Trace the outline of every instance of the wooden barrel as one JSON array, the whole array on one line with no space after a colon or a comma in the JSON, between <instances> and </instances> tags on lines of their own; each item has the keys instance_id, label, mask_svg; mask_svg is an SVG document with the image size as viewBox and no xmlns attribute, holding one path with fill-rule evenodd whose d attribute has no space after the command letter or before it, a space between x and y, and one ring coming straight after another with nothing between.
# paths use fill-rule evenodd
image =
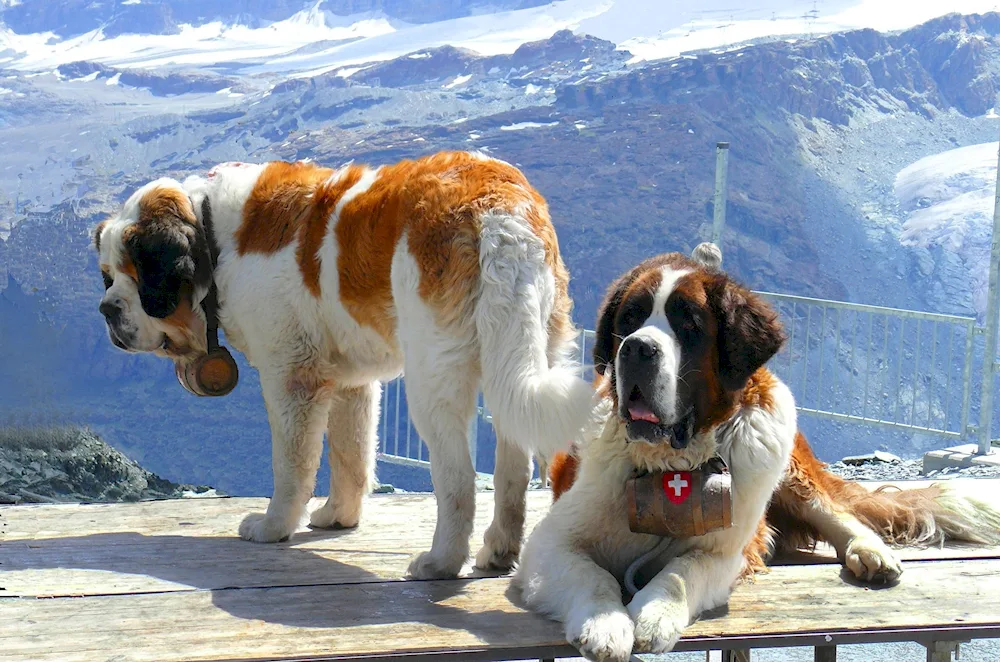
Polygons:
<instances>
[{"instance_id":1,"label":"wooden barrel","mask_svg":"<svg viewBox=\"0 0 1000 662\"><path fill-rule=\"evenodd\" d=\"M667 537L682 538L696 536L732 527L731 475L721 459L715 458L696 470L648 473L629 479L626 488L630 531Z\"/></svg>"},{"instance_id":2,"label":"wooden barrel","mask_svg":"<svg viewBox=\"0 0 1000 662\"><path fill-rule=\"evenodd\" d=\"M238 367L228 350L224 347L218 347L193 362L182 365L178 363L175 369L178 380L185 389L198 396L215 397L227 395L234 389L238 381Z\"/></svg>"}]
</instances>

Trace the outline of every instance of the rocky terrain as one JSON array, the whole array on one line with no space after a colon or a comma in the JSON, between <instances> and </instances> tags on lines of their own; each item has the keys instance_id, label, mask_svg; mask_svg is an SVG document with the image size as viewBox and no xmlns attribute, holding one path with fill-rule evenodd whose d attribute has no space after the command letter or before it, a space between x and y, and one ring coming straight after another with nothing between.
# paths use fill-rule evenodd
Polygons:
<instances>
[{"instance_id":1,"label":"rocky terrain","mask_svg":"<svg viewBox=\"0 0 1000 662\"><path fill-rule=\"evenodd\" d=\"M88 430L65 428L26 429L0 428L0 504L76 502L123 502L162 498L179 498L217 495L216 491L208 487L176 484L151 473L110 446Z\"/></svg>"}]
</instances>

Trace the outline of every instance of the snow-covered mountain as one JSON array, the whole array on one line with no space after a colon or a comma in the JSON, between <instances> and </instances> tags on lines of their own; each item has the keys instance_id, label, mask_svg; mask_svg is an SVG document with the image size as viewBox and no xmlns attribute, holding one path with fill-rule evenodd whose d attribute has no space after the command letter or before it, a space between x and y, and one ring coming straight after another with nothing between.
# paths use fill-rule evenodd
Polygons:
<instances>
[{"instance_id":1,"label":"snow-covered mountain","mask_svg":"<svg viewBox=\"0 0 1000 662\"><path fill-rule=\"evenodd\" d=\"M546 38L564 28L610 41L631 53L633 62L661 59L686 52L784 36L801 37L869 27L882 31L906 29L948 11L964 13L991 11L997 6L993 0L957 0L946 7L932 0L762 0L749 9L729 0L708 0L699 4L640 0L238 0L29 0L8 2L0 7L0 66L27 72L49 71L59 65L84 60L125 68L202 68L259 74L311 75L360 64L387 60L410 52L447 45L470 49L484 56L512 52L521 44Z\"/></svg>"},{"instance_id":2,"label":"snow-covered mountain","mask_svg":"<svg viewBox=\"0 0 1000 662\"><path fill-rule=\"evenodd\" d=\"M895 192L906 217L901 238L903 245L926 250L928 259L921 264L935 281L950 285L942 290L950 297L961 296L981 320L986 311L990 250L993 227L994 201L997 179L998 141L961 147L925 157L901 170L895 179Z\"/></svg>"}]
</instances>

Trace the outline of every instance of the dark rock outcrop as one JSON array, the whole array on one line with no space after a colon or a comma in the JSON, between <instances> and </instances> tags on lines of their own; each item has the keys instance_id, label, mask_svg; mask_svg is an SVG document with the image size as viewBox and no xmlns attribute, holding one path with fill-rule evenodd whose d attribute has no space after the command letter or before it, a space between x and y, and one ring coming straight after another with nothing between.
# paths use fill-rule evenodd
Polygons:
<instances>
[{"instance_id":1,"label":"dark rock outcrop","mask_svg":"<svg viewBox=\"0 0 1000 662\"><path fill-rule=\"evenodd\" d=\"M208 487L176 484L149 472L86 430L62 428L48 429L30 429L0 428L0 503L75 502L118 502L160 498L172 498L215 493Z\"/></svg>"}]
</instances>

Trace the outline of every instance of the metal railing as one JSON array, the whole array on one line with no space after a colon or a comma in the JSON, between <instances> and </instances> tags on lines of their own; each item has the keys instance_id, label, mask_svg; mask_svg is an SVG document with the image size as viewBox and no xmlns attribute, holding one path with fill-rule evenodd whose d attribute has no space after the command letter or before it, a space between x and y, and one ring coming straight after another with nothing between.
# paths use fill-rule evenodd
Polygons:
<instances>
[{"instance_id":1,"label":"metal railing","mask_svg":"<svg viewBox=\"0 0 1000 662\"><path fill-rule=\"evenodd\" d=\"M982 332L974 318L931 313L764 292L757 292L771 301L780 316L789 340L768 366L791 388L799 413L835 420L913 431L955 440L974 435L978 427L970 422L974 336ZM426 448L406 413L403 379L396 379L384 389L380 460L414 466L429 466ZM593 379L593 364L589 362L595 333L587 329L580 335L579 358L583 378ZM478 415L469 436L475 465L479 443L479 421L489 424L493 421L480 393L477 411Z\"/></svg>"},{"instance_id":2,"label":"metal railing","mask_svg":"<svg viewBox=\"0 0 1000 662\"><path fill-rule=\"evenodd\" d=\"M838 420L878 425L933 434L949 438L963 438L976 427L969 425L975 318L962 317L762 292L778 309L789 340L768 366L790 387L800 412Z\"/></svg>"}]
</instances>

